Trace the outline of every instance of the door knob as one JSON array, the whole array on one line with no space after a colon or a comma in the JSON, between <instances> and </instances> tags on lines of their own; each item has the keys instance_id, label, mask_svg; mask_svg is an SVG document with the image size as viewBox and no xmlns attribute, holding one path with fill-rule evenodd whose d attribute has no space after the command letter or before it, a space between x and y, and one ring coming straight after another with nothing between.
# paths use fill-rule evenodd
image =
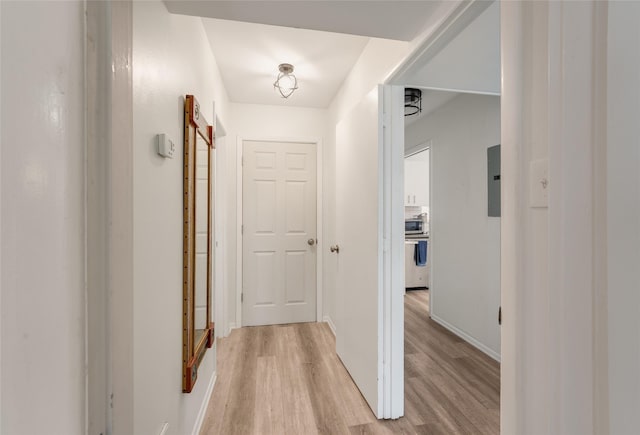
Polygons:
<instances>
[{"instance_id":1,"label":"door knob","mask_svg":"<svg viewBox=\"0 0 640 435\"><path fill-rule=\"evenodd\" d=\"M315 240L311 238L309 239L308 239L307 243L309 244L307 245L313 246L315 244Z\"/></svg>"},{"instance_id":2,"label":"door knob","mask_svg":"<svg viewBox=\"0 0 640 435\"><path fill-rule=\"evenodd\" d=\"M330 251L332 252L339 253L339 247L338 245L334 245L330 247Z\"/></svg>"}]
</instances>

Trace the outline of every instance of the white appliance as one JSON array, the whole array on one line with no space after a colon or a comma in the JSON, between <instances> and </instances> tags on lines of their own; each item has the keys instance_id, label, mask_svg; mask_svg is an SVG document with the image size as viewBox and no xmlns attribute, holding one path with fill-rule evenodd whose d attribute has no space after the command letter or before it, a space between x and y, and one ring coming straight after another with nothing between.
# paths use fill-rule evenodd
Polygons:
<instances>
[{"instance_id":1,"label":"white appliance","mask_svg":"<svg viewBox=\"0 0 640 435\"><path fill-rule=\"evenodd\" d=\"M417 266L414 255L418 240L405 240L405 288L428 288L429 286L430 259L429 244L427 244L427 261L425 266Z\"/></svg>"}]
</instances>

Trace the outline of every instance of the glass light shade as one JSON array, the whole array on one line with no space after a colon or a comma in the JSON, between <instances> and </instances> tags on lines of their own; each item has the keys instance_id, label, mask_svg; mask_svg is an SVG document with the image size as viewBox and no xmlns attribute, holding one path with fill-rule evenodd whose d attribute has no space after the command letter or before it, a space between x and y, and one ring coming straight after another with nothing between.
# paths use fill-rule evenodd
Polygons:
<instances>
[{"instance_id":1,"label":"glass light shade","mask_svg":"<svg viewBox=\"0 0 640 435\"><path fill-rule=\"evenodd\" d=\"M280 93L283 98L287 98L297 89L298 89L296 76L292 74L293 70L293 66L289 64L281 64L279 67L280 72L276 81L274 84L274 88Z\"/></svg>"}]
</instances>

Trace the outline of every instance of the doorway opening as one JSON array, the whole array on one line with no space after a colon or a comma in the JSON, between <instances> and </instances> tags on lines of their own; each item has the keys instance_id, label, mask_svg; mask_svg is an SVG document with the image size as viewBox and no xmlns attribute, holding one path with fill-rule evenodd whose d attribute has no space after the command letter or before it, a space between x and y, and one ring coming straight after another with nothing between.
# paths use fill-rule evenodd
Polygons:
<instances>
[{"instance_id":1,"label":"doorway opening","mask_svg":"<svg viewBox=\"0 0 640 435\"><path fill-rule=\"evenodd\" d=\"M406 400L405 416L409 419L420 421L431 415L439 415L438 423L444 431L467 430L476 433L499 433L500 352L500 330L497 319L500 302L500 218L489 215L487 149L500 140L500 111L499 96L448 92L446 101L405 128L405 218L408 223L424 218L423 234L405 234L405 342L405 396L430 405L423 407L414 407L415 400ZM420 192L420 187L431 191L422 202L413 203L414 192ZM434 391L440 391L439 404L434 406ZM446 412L437 411L441 404ZM422 176L416 178L414 170Z\"/></svg>"},{"instance_id":2,"label":"doorway opening","mask_svg":"<svg viewBox=\"0 0 640 435\"><path fill-rule=\"evenodd\" d=\"M500 302L500 217L491 215L489 206L488 149L500 143L500 6L495 2L466 8L453 15L450 23L400 68L386 83L392 87L421 89L423 109L418 115L405 116L405 124L392 133L393 140L404 143L405 173L391 172L391 185L404 178L404 214L406 221L425 217L424 232L419 236L405 234L404 269L405 273L404 322L404 376L405 416L411 421L423 421L430 414L444 416L440 422L448 431L468 430L478 433L500 433L500 328L498 321ZM428 185L428 203L412 203L415 190L412 160L428 149L429 154ZM421 274L428 276L428 283L422 286L414 276L419 268L423 248L426 260ZM438 403L428 411L414 407L413 403ZM421 239L426 246L419 248L413 239ZM465 411L456 415L457 408Z\"/></svg>"}]
</instances>

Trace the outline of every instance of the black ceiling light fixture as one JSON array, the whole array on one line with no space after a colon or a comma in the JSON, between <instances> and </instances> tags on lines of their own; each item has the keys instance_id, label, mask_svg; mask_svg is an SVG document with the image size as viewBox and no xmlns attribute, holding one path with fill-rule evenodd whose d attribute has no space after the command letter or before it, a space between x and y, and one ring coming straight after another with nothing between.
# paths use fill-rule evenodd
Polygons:
<instances>
[{"instance_id":1,"label":"black ceiling light fixture","mask_svg":"<svg viewBox=\"0 0 640 435\"><path fill-rule=\"evenodd\" d=\"M421 112L422 108L422 92L420 89L412 88L405 88L405 95L404 106L405 110L404 117L409 116L417 114Z\"/></svg>"}]
</instances>

